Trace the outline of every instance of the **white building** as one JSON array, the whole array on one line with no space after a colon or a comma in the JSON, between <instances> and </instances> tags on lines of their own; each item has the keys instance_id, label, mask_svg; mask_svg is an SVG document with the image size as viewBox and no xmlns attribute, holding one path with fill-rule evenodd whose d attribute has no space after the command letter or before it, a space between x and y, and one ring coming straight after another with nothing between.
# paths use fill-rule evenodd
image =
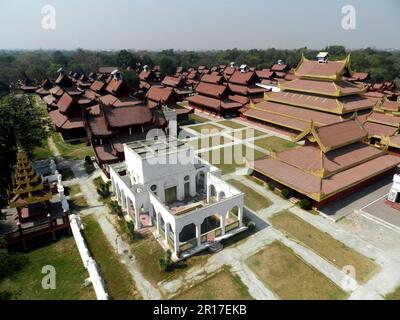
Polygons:
<instances>
[{"instance_id":1,"label":"white building","mask_svg":"<svg viewBox=\"0 0 400 320\"><path fill-rule=\"evenodd\" d=\"M395 174L393 178L393 182L392 186L388 195L388 200L391 202L395 203L399 203L400 201L400 176L399 174Z\"/></svg>"},{"instance_id":2,"label":"white building","mask_svg":"<svg viewBox=\"0 0 400 320\"><path fill-rule=\"evenodd\" d=\"M174 138L169 137L157 140L132 142L124 145L125 163L110 165L110 176L113 190L124 211L128 212L134 222L136 229L154 227L154 234L165 249L170 249L175 259L189 256L208 247L215 241L220 241L246 229L243 225L243 206L244 194L220 178L220 171L195 155L192 148Z\"/></svg>"}]
</instances>

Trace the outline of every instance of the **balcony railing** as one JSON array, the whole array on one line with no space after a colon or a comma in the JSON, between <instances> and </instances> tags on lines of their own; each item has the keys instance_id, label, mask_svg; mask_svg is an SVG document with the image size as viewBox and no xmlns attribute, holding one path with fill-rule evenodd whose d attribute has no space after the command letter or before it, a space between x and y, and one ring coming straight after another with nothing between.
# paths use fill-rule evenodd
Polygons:
<instances>
[{"instance_id":1,"label":"balcony railing","mask_svg":"<svg viewBox=\"0 0 400 320\"><path fill-rule=\"evenodd\" d=\"M191 249L196 247L197 245L197 238L192 238L194 239L189 240L184 243L180 245L180 251L183 252Z\"/></svg>"},{"instance_id":2,"label":"balcony railing","mask_svg":"<svg viewBox=\"0 0 400 320\"><path fill-rule=\"evenodd\" d=\"M225 232L228 232L233 230L239 228L239 221L236 221L232 223L225 226Z\"/></svg>"},{"instance_id":3,"label":"balcony railing","mask_svg":"<svg viewBox=\"0 0 400 320\"><path fill-rule=\"evenodd\" d=\"M222 234L222 230L221 228L217 228L215 229L210 231L206 233L201 236L201 243L204 243L208 241L207 239L209 235L213 235L214 238L220 236Z\"/></svg>"}]
</instances>

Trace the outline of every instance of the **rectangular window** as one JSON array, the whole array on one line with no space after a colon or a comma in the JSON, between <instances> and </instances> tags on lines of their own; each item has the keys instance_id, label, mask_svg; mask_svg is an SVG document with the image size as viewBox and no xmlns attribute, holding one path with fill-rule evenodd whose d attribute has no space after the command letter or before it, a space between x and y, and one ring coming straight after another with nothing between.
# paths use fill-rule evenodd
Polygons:
<instances>
[{"instance_id":1,"label":"rectangular window","mask_svg":"<svg viewBox=\"0 0 400 320\"><path fill-rule=\"evenodd\" d=\"M184 197L186 198L190 197L190 182L186 182L184 185Z\"/></svg>"},{"instance_id":2,"label":"rectangular window","mask_svg":"<svg viewBox=\"0 0 400 320\"><path fill-rule=\"evenodd\" d=\"M165 203L169 204L177 200L177 186L165 189Z\"/></svg>"}]
</instances>

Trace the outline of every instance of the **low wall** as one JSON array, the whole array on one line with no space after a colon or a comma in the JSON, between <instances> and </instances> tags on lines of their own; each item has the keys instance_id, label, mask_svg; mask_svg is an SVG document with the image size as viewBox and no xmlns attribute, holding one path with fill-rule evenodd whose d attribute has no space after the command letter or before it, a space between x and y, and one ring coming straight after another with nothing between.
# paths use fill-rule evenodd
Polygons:
<instances>
[{"instance_id":1,"label":"low wall","mask_svg":"<svg viewBox=\"0 0 400 320\"><path fill-rule=\"evenodd\" d=\"M106 291L104 283L102 278L99 272L97 265L95 261L91 256L81 232L81 224L79 216L72 214L70 217L70 224L73 235L80 254L82 260L84 265L87 270L98 300L108 300L109 298L108 294Z\"/></svg>"}]
</instances>

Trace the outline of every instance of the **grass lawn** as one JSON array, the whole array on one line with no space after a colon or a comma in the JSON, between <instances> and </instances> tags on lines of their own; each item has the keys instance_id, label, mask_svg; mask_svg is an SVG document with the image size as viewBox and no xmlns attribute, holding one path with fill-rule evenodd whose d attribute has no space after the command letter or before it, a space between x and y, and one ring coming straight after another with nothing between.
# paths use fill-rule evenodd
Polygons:
<instances>
[{"instance_id":1,"label":"grass lawn","mask_svg":"<svg viewBox=\"0 0 400 320\"><path fill-rule=\"evenodd\" d=\"M278 137L272 136L263 138L254 141L254 144L259 147L266 149L273 152L280 152L294 147L298 145L297 144L291 141L286 140Z\"/></svg>"},{"instance_id":2,"label":"grass lawn","mask_svg":"<svg viewBox=\"0 0 400 320\"><path fill-rule=\"evenodd\" d=\"M263 181L253 176L246 175L245 178L261 186L266 186L266 183Z\"/></svg>"},{"instance_id":3,"label":"grass lawn","mask_svg":"<svg viewBox=\"0 0 400 320\"><path fill-rule=\"evenodd\" d=\"M400 286L399 286L391 293L386 295L385 298L387 300L400 300Z\"/></svg>"},{"instance_id":4,"label":"grass lawn","mask_svg":"<svg viewBox=\"0 0 400 320\"><path fill-rule=\"evenodd\" d=\"M218 124L220 124L226 126L230 128L235 129L245 128L247 126L240 124L240 123L228 120L221 120L223 121L219 121Z\"/></svg>"},{"instance_id":5,"label":"grass lawn","mask_svg":"<svg viewBox=\"0 0 400 320\"><path fill-rule=\"evenodd\" d=\"M244 199L244 204L249 208L254 211L259 211L268 207L272 204L272 201L266 197L257 192L253 189L236 180L232 179L228 180L228 182L245 194Z\"/></svg>"},{"instance_id":6,"label":"grass lawn","mask_svg":"<svg viewBox=\"0 0 400 320\"><path fill-rule=\"evenodd\" d=\"M161 281L174 278L194 266L205 264L210 254L205 251L178 263L174 269L170 272L166 272L162 271L159 264L159 260L165 256L165 252L161 246L151 233L136 238L131 245L131 250L140 266L141 271L145 278L155 284Z\"/></svg>"},{"instance_id":7,"label":"grass lawn","mask_svg":"<svg viewBox=\"0 0 400 320\"><path fill-rule=\"evenodd\" d=\"M67 186L64 188L66 197L67 196L71 196L72 197L82 192L80 187L79 184L75 184L73 185Z\"/></svg>"},{"instance_id":8,"label":"grass lawn","mask_svg":"<svg viewBox=\"0 0 400 320\"><path fill-rule=\"evenodd\" d=\"M88 203L86 198L82 195L80 196L75 196L69 199L69 203L71 211L72 210L76 210L78 211L88 207Z\"/></svg>"},{"instance_id":9,"label":"grass lawn","mask_svg":"<svg viewBox=\"0 0 400 320\"><path fill-rule=\"evenodd\" d=\"M252 127L248 127L245 129L229 133L232 135L232 136L238 139L246 140L248 139L257 137L262 136L268 134L266 133L261 131L253 128Z\"/></svg>"},{"instance_id":10,"label":"grass lawn","mask_svg":"<svg viewBox=\"0 0 400 320\"><path fill-rule=\"evenodd\" d=\"M201 123L208 122L211 120L208 119L195 114L190 114L189 116L189 120L193 121L197 123Z\"/></svg>"},{"instance_id":11,"label":"grass lawn","mask_svg":"<svg viewBox=\"0 0 400 320\"><path fill-rule=\"evenodd\" d=\"M287 233L330 262L340 269L347 265L351 265L355 267L357 281L364 284L378 270L378 266L369 258L362 255L326 233L321 231L307 222L288 211L282 211L269 219L274 227Z\"/></svg>"},{"instance_id":12,"label":"grass lawn","mask_svg":"<svg viewBox=\"0 0 400 320\"><path fill-rule=\"evenodd\" d=\"M41 146L36 147L33 151L32 156L32 160L40 160L47 159L53 156L53 155L49 147L47 139L44 139L42 142Z\"/></svg>"},{"instance_id":13,"label":"grass lawn","mask_svg":"<svg viewBox=\"0 0 400 320\"><path fill-rule=\"evenodd\" d=\"M29 262L25 268L0 282L0 291L9 291L12 295L11 299L26 300L65 300L88 299L96 299L92 286L83 287L84 282L89 276L84 267L73 237L66 237L25 254ZM46 275L41 273L43 266L50 265L55 266L56 274L56 289L52 290L46 290L42 288L42 278Z\"/></svg>"},{"instance_id":14,"label":"grass lawn","mask_svg":"<svg viewBox=\"0 0 400 320\"><path fill-rule=\"evenodd\" d=\"M229 138L225 137L221 135L214 135L216 136L199 138L186 142L190 145L197 149L209 148L211 147L220 145L232 142L233 141Z\"/></svg>"},{"instance_id":15,"label":"grass lawn","mask_svg":"<svg viewBox=\"0 0 400 320\"><path fill-rule=\"evenodd\" d=\"M280 242L275 241L257 253L247 259L246 262L253 272L278 296L282 299L289 300L302 299L300 300L313 299L324 300L343 299L348 295L328 278L313 267L305 262L302 258L295 254L293 250L287 247Z\"/></svg>"},{"instance_id":16,"label":"grass lawn","mask_svg":"<svg viewBox=\"0 0 400 320\"><path fill-rule=\"evenodd\" d=\"M178 295L173 298L177 300L250 300L254 298L249 294L248 289L241 280L239 276L232 274L228 268L224 267L223 269L206 280L202 280L200 283Z\"/></svg>"},{"instance_id":17,"label":"grass lawn","mask_svg":"<svg viewBox=\"0 0 400 320\"><path fill-rule=\"evenodd\" d=\"M62 180L69 180L74 178L75 177L73 171L69 168L60 168L62 169L57 169L58 171L62 176Z\"/></svg>"},{"instance_id":18,"label":"grass lawn","mask_svg":"<svg viewBox=\"0 0 400 320\"><path fill-rule=\"evenodd\" d=\"M236 169L245 167L245 163L244 158L248 161L256 160L265 156L266 155L258 151L243 144L239 144L241 145L230 146L223 148L216 149L200 154L202 158L221 169L223 174L231 173L235 171Z\"/></svg>"},{"instance_id":19,"label":"grass lawn","mask_svg":"<svg viewBox=\"0 0 400 320\"><path fill-rule=\"evenodd\" d=\"M135 283L125 265L121 263L118 256L109 243L94 217L90 216L83 217L84 228L84 236L91 253L98 264L108 292L113 299L120 300L126 300L139 299L141 298L136 288Z\"/></svg>"},{"instance_id":20,"label":"grass lawn","mask_svg":"<svg viewBox=\"0 0 400 320\"><path fill-rule=\"evenodd\" d=\"M221 131L225 130L224 128L216 126L210 123L205 123L207 124L203 124L194 126L190 126L189 128L200 133L201 134L206 135L210 134L214 134Z\"/></svg>"},{"instance_id":21,"label":"grass lawn","mask_svg":"<svg viewBox=\"0 0 400 320\"><path fill-rule=\"evenodd\" d=\"M80 160L84 159L86 155L93 156L94 156L94 152L91 146L87 146L86 143L78 142L65 142L59 133L54 133L52 136L54 142L62 157L66 159L75 160Z\"/></svg>"}]
</instances>

